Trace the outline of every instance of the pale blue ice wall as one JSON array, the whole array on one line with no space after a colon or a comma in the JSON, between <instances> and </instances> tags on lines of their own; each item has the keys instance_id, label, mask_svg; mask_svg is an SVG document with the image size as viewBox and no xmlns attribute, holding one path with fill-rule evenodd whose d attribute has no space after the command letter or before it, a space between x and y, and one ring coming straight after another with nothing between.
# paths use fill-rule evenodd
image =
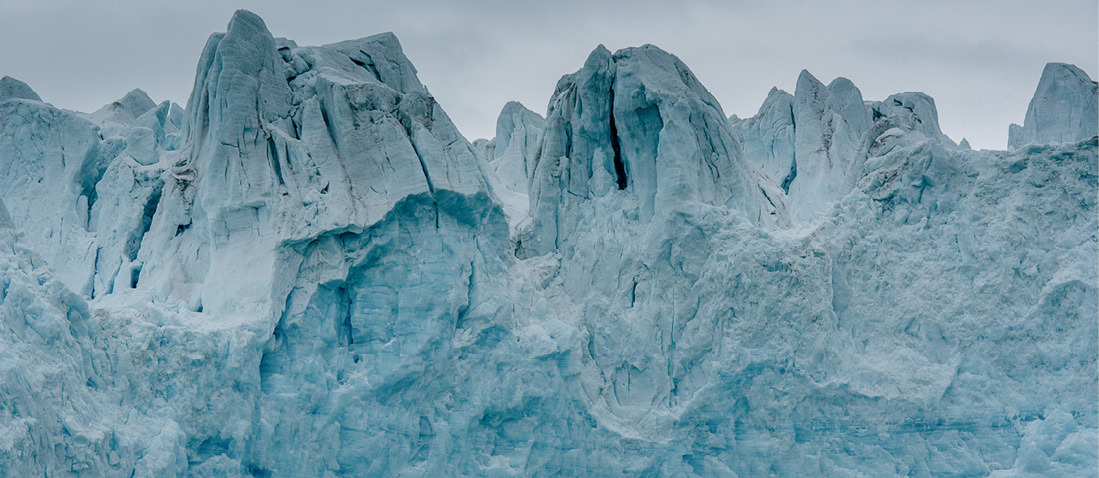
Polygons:
<instances>
[{"instance_id":1,"label":"pale blue ice wall","mask_svg":"<svg viewBox=\"0 0 1099 478\"><path fill-rule=\"evenodd\" d=\"M272 37L259 17L241 11L204 51L189 109L145 102L137 92L89 116L56 109L18 87L0 101L0 196L13 214L0 217L0 472L10 476L561 475L733 476L780 475L873 476L1095 475L1099 448L1096 200L1099 163L1096 140L1024 146L1009 152L964 150L940 134L931 98L914 92L866 103L850 82L809 82L792 97L776 94L759 116L730 125L717 103L677 58L652 46L593 53L581 70L561 79L544 123L512 105L491 159L464 139L421 84L391 33L315 48ZM803 157L814 159L785 188L772 177ZM807 105L790 125L781 109ZM508 168L529 173L524 191Z\"/></svg>"}]
</instances>

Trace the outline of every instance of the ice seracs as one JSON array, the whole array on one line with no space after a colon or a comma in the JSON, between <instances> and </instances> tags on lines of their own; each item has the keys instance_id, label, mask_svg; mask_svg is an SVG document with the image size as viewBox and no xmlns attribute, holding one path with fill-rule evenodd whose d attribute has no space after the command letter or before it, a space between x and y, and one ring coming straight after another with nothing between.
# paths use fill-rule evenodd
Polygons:
<instances>
[{"instance_id":1,"label":"ice seracs","mask_svg":"<svg viewBox=\"0 0 1099 478\"><path fill-rule=\"evenodd\" d=\"M952 148L954 143L941 132L933 99L923 93L913 92L894 94L882 101L865 101L857 87L846 78L837 78L826 86L804 69L799 76L794 95L773 87L756 116L743 119L730 119L734 134L748 160L759 166L772 182L779 185L786 195L794 222L806 223L825 215L829 207L849 193L864 175L864 162L868 156L881 153L883 145L896 146L897 139L909 143L931 140Z\"/></svg>"},{"instance_id":2,"label":"ice seracs","mask_svg":"<svg viewBox=\"0 0 1099 478\"><path fill-rule=\"evenodd\" d=\"M744 152L745 158L759 166L773 183L779 185L788 198L792 217L798 221L805 221L816 215L826 206L849 192L858 178L858 155L862 138L872 123L870 106L866 105L858 89L846 78L838 78L826 86L804 69L799 76L794 95L773 87L756 116L734 122L733 131Z\"/></svg>"},{"instance_id":3,"label":"ice seracs","mask_svg":"<svg viewBox=\"0 0 1099 478\"><path fill-rule=\"evenodd\" d=\"M796 178L794 122L793 104L794 96L777 88L772 88L756 115L748 118L732 120L733 129L741 145L744 156L757 164L761 169L775 184L779 184L785 192L789 192L791 182Z\"/></svg>"},{"instance_id":4,"label":"ice seracs","mask_svg":"<svg viewBox=\"0 0 1099 478\"><path fill-rule=\"evenodd\" d=\"M789 187L791 209L795 218L804 221L849 191L857 174L856 155L862 136L871 125L871 111L864 103L860 91L846 78L837 78L826 86L804 69L798 79L793 101L795 163L787 177L793 177Z\"/></svg>"},{"instance_id":5,"label":"ice seracs","mask_svg":"<svg viewBox=\"0 0 1099 478\"><path fill-rule=\"evenodd\" d=\"M39 253L63 282L73 290L85 294L90 293L95 249L89 227L89 210L94 201L94 181L86 181L85 176L94 176L95 165L105 156L111 156L116 151L101 146L97 126L71 113L40 101L23 98L9 98L0 102L0 196L6 203L16 226L26 234Z\"/></svg>"},{"instance_id":6,"label":"ice seracs","mask_svg":"<svg viewBox=\"0 0 1099 478\"><path fill-rule=\"evenodd\" d=\"M0 98L0 429L0 473L15 476L529 476L533 475L782 476L1094 476L1099 463L1097 238L1098 139L1030 145L1010 151L973 151L942 136L933 99L917 92L867 102L847 79L822 83L805 72L794 95L773 89L756 117L730 119L680 60L658 48L596 49L578 72L561 78L544 119L515 102L503 107L495 140L466 141L419 79L392 33L315 47L272 36L260 18L243 10L206 43L187 110L136 91L90 115L61 110L27 96Z\"/></svg>"},{"instance_id":7,"label":"ice seracs","mask_svg":"<svg viewBox=\"0 0 1099 478\"><path fill-rule=\"evenodd\" d=\"M0 188L0 197L5 198L17 226L36 240L31 241L61 282L90 298L112 292L116 281L129 284L132 271L119 265L134 263L139 246L150 219L160 192L161 156L179 146L179 128L169 118L170 102L155 104L143 91L136 90L91 114L72 112L35 100L13 98L0 102L0 162L7 172Z\"/></svg>"},{"instance_id":8,"label":"ice seracs","mask_svg":"<svg viewBox=\"0 0 1099 478\"><path fill-rule=\"evenodd\" d=\"M891 95L879 103L872 103L873 111L876 120L883 119L890 123L892 127L898 127L908 132L916 132L926 138L945 144L951 145L954 143L941 131L938 119L938 113L933 98L923 93L917 92L906 92Z\"/></svg>"},{"instance_id":9,"label":"ice seracs","mask_svg":"<svg viewBox=\"0 0 1099 478\"><path fill-rule=\"evenodd\" d=\"M1077 66L1061 63L1048 63L1043 70L1037 89L1028 107L1023 126L1011 125L1009 132L1009 147L1015 148L1028 144L1041 144L1055 142L1075 142L1099 135L1099 85Z\"/></svg>"},{"instance_id":10,"label":"ice seracs","mask_svg":"<svg viewBox=\"0 0 1099 478\"><path fill-rule=\"evenodd\" d=\"M628 48L613 54L601 46L592 52L578 72L560 79L549 105L541 148L533 164L530 194L530 231L524 246L540 254L559 248L566 241L585 202L605 197L614 199L603 201L645 223L670 212L705 204L738 210L746 219L763 224L781 224L787 221L785 206L777 194L761 183L760 171L745 161L720 106L679 59L651 45L638 48Z\"/></svg>"},{"instance_id":11,"label":"ice seracs","mask_svg":"<svg viewBox=\"0 0 1099 478\"><path fill-rule=\"evenodd\" d=\"M143 114L157 106L155 102L143 91L139 89L134 89L121 98L107 105L92 113L85 116L94 123L98 124L104 130L103 135L110 136L120 129L131 124Z\"/></svg>"},{"instance_id":12,"label":"ice seracs","mask_svg":"<svg viewBox=\"0 0 1099 478\"><path fill-rule=\"evenodd\" d=\"M42 101L38 94L25 83L9 76L3 76L0 80L0 101L8 99L24 99L36 101Z\"/></svg>"},{"instance_id":13,"label":"ice seracs","mask_svg":"<svg viewBox=\"0 0 1099 478\"><path fill-rule=\"evenodd\" d=\"M329 231L361 229L382 219L402 198L423 193L438 203L449 199L438 190L466 194L487 194L486 183L471 148L421 84L393 34L387 34L320 47L295 47L292 42L276 42L257 15L242 11L235 14L225 34L212 35L199 62L194 91L188 102L182 133L188 147L172 170L165 195L163 221L155 221L151 229L160 250L151 250L144 273L172 295L206 311L264 307L273 285L277 243L284 240L304 240ZM252 264L247 279L239 276L241 264ZM196 255L198 262L178 259Z\"/></svg>"},{"instance_id":14,"label":"ice seracs","mask_svg":"<svg viewBox=\"0 0 1099 478\"><path fill-rule=\"evenodd\" d=\"M482 140L474 143L474 147L479 150L478 154L488 163L488 178L509 219L509 223L515 226L526 218L529 206L528 190L533 164L540 148L546 119L515 101L506 103L497 120L496 137L490 141Z\"/></svg>"}]
</instances>

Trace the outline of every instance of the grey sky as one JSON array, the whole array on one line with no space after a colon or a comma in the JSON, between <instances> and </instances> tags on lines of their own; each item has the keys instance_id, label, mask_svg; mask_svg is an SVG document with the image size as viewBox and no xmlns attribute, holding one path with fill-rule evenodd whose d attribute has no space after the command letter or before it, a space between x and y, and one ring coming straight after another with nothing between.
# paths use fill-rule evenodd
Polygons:
<instances>
[{"instance_id":1,"label":"grey sky","mask_svg":"<svg viewBox=\"0 0 1099 478\"><path fill-rule=\"evenodd\" d=\"M468 138L493 137L497 114L507 100L516 100L543 114L558 77L578 69L589 52L600 42L612 50L650 42L680 57L719 100L727 114L753 115L773 85L791 91L802 67L826 83L838 75L851 79L868 99L882 99L893 92L922 91L935 98L943 131L957 141L966 136L975 148L1004 148L1008 123L1021 121L1046 61L1074 63L1095 79L1099 70L1099 4L1094 0L1030 1L781 1L609 2L566 0L534 2L504 1L330 1L242 1L0 0L0 72L28 82L48 103L89 112L139 87L159 101L167 98L184 104L192 86L197 59L210 32L223 31L235 8L248 8L263 17L272 32L306 45L327 43L389 31L396 33L425 84Z\"/></svg>"}]
</instances>

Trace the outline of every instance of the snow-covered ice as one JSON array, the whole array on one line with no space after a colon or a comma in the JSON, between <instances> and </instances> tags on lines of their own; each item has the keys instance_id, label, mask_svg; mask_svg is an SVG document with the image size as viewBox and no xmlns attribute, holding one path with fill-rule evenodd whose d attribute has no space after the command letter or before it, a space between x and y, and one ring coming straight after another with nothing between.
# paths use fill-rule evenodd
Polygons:
<instances>
[{"instance_id":1,"label":"snow-covered ice","mask_svg":"<svg viewBox=\"0 0 1099 478\"><path fill-rule=\"evenodd\" d=\"M1098 140L1094 115L1072 95L1095 95L1094 82L1070 65L1050 64L1010 151L975 151L942 135L933 99L912 91L870 101L846 78L825 84L803 71L794 94L772 89L756 117L731 119L680 59L651 45L612 52L601 46L558 83L544 118L513 101L502 108L495 138L469 143L420 81L395 36L387 33L319 47L273 37L259 16L240 10L203 50L187 107L153 100L139 89L89 115L55 108L16 79L0 79L0 431L0 476L604 476L1094 476L1099 468Z\"/></svg>"}]
</instances>

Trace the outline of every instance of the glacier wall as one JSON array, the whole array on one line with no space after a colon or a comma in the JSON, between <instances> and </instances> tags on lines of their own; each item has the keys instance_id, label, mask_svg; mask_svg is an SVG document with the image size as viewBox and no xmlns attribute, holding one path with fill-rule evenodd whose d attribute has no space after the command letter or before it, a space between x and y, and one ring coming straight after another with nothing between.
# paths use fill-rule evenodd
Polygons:
<instances>
[{"instance_id":1,"label":"glacier wall","mask_svg":"<svg viewBox=\"0 0 1099 478\"><path fill-rule=\"evenodd\" d=\"M773 89L756 117L730 120L682 61L654 47L593 51L579 71L559 80L545 119L514 102L504 106L494 140L466 141L422 84L392 33L312 48L272 36L260 18L241 10L202 52L187 108L134 91L91 115L54 108L17 79L0 79L0 84L0 279L0 476L420 476L611 475L680 476L1093 476L1099 468L1097 206L1099 159L1095 120L1046 112L1040 124L1084 125L1077 137L1028 140L1009 151L971 151L940 132L933 99L917 92L867 102L847 79L825 85L803 71L794 95ZM1045 74L1035 100L1073 87Z\"/></svg>"}]
</instances>

